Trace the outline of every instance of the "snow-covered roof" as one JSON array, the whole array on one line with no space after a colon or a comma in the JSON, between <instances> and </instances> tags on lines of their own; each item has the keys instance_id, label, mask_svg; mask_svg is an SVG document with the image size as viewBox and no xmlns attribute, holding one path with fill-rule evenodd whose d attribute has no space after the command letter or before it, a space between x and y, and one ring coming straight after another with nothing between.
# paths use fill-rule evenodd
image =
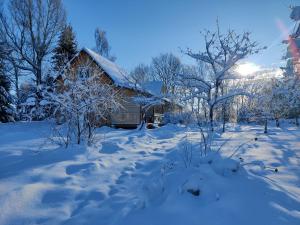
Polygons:
<instances>
[{"instance_id":1,"label":"snow-covered roof","mask_svg":"<svg viewBox=\"0 0 300 225\"><path fill-rule=\"evenodd\" d=\"M142 85L144 90L145 90L151 94L157 97L161 97L162 95L162 89L163 85L162 81L149 81L147 82Z\"/></svg>"},{"instance_id":2,"label":"snow-covered roof","mask_svg":"<svg viewBox=\"0 0 300 225\"><path fill-rule=\"evenodd\" d=\"M161 81L148 81L142 85L143 90L146 92L150 93L152 96L160 99L167 102L172 102L171 98L168 97L164 95L162 91L163 87L163 82ZM176 104L179 106L184 107L183 105L176 101Z\"/></svg>"},{"instance_id":3,"label":"snow-covered roof","mask_svg":"<svg viewBox=\"0 0 300 225\"><path fill-rule=\"evenodd\" d=\"M83 51L89 55L101 69L103 69L106 74L110 77L117 86L133 89L136 89L140 91L142 90L140 87L136 86L130 82L129 82L127 78L128 76L126 72L115 64L115 63L109 60L90 49L85 47L81 50Z\"/></svg>"}]
</instances>

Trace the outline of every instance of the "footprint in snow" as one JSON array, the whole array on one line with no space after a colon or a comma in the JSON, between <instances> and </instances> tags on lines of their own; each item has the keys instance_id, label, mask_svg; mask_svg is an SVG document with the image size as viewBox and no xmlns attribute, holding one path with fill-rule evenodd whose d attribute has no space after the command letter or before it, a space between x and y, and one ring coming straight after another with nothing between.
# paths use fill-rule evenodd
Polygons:
<instances>
[{"instance_id":1,"label":"footprint in snow","mask_svg":"<svg viewBox=\"0 0 300 225\"><path fill-rule=\"evenodd\" d=\"M109 142L106 142L102 143L102 146L100 150L98 151L101 153L109 154L113 154L119 151L120 150L121 150L119 146L117 144Z\"/></svg>"},{"instance_id":2,"label":"footprint in snow","mask_svg":"<svg viewBox=\"0 0 300 225\"><path fill-rule=\"evenodd\" d=\"M139 163L135 163L135 168L138 169L142 168L143 166L143 164Z\"/></svg>"},{"instance_id":3,"label":"footprint in snow","mask_svg":"<svg viewBox=\"0 0 300 225\"><path fill-rule=\"evenodd\" d=\"M95 164L91 163L86 163L84 164L79 164L71 165L66 168L66 172L68 175L72 175L72 174L84 171L88 171L89 168Z\"/></svg>"},{"instance_id":4,"label":"footprint in snow","mask_svg":"<svg viewBox=\"0 0 300 225\"><path fill-rule=\"evenodd\" d=\"M111 187L110 191L109 192L110 197L111 196L116 194L117 192L118 194L118 189L114 187Z\"/></svg>"},{"instance_id":5,"label":"footprint in snow","mask_svg":"<svg viewBox=\"0 0 300 225\"><path fill-rule=\"evenodd\" d=\"M148 153L145 151L139 151L138 154L142 155L146 155Z\"/></svg>"},{"instance_id":6,"label":"footprint in snow","mask_svg":"<svg viewBox=\"0 0 300 225\"><path fill-rule=\"evenodd\" d=\"M151 155L158 156L160 156L158 157L165 155L162 153L154 153Z\"/></svg>"},{"instance_id":7,"label":"footprint in snow","mask_svg":"<svg viewBox=\"0 0 300 225\"><path fill-rule=\"evenodd\" d=\"M71 197L72 193L72 191L68 189L59 189L57 190L50 190L45 193L42 198L42 203L45 204L57 205L61 204L66 201Z\"/></svg>"}]
</instances>

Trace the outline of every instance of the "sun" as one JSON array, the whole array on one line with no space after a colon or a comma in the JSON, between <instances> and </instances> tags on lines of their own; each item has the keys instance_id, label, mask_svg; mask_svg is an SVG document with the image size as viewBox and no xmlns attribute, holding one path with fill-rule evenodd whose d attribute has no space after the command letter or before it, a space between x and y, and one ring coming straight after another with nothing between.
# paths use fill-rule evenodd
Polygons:
<instances>
[{"instance_id":1,"label":"sun","mask_svg":"<svg viewBox=\"0 0 300 225\"><path fill-rule=\"evenodd\" d=\"M254 63L250 62L244 62L246 63L239 64L235 70L236 72L242 76L248 76L262 69L261 68L259 65L258 65Z\"/></svg>"}]
</instances>

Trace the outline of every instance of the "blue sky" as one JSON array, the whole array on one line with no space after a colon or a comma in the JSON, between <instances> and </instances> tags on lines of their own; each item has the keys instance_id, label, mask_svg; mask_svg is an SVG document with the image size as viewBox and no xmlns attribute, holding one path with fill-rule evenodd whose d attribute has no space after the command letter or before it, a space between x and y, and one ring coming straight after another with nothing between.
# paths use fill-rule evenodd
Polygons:
<instances>
[{"instance_id":1,"label":"blue sky","mask_svg":"<svg viewBox=\"0 0 300 225\"><path fill-rule=\"evenodd\" d=\"M150 63L152 57L156 56L161 53L172 52L182 58L185 63L191 62L186 56L182 55L179 49L189 47L197 51L203 47L203 41L199 32L204 29L215 29L215 22L218 17L222 30L230 28L240 31L250 31L254 40L258 41L263 46L268 46L267 50L260 54L249 58L246 60L267 67L279 65L279 64L286 48L281 43L282 37L282 32L278 26L278 20L288 28L292 27L293 23L289 18L290 10L288 5L300 5L300 0L64 0L69 22L71 23L75 30L79 46L94 47L94 31L97 26L107 31L108 38L112 47L112 51L117 57L117 63L125 69L130 70L140 63Z\"/></svg>"}]
</instances>

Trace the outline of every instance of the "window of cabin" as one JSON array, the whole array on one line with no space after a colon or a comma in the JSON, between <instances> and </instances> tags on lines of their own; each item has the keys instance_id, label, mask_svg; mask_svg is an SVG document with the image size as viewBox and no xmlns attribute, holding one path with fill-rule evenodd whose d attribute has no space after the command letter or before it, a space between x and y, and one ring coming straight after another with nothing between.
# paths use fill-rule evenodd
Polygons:
<instances>
[{"instance_id":1,"label":"window of cabin","mask_svg":"<svg viewBox=\"0 0 300 225\"><path fill-rule=\"evenodd\" d=\"M83 80L91 76L91 69L87 67L79 67L77 70L77 76L79 79L83 79Z\"/></svg>"}]
</instances>

